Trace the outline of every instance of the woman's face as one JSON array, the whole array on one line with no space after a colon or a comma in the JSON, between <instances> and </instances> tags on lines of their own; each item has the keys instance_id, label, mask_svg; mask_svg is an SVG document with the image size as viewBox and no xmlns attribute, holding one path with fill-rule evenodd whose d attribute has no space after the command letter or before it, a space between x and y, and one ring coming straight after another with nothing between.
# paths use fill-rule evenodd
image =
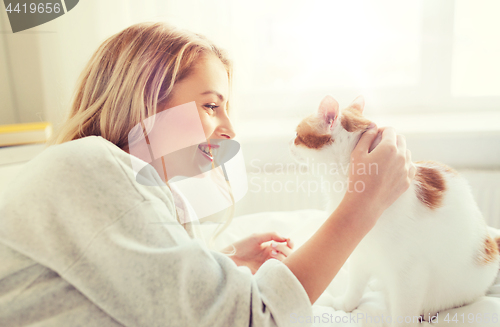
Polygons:
<instances>
[{"instance_id":1,"label":"woman's face","mask_svg":"<svg viewBox=\"0 0 500 327\"><path fill-rule=\"evenodd\" d=\"M203 128L207 139L229 139L234 138L235 134L226 110L228 97L229 83L226 69L220 60L214 55L207 55L200 58L198 62L193 69L190 75L175 84L173 90L171 97L168 102L162 110L190 102L195 101L197 106Z\"/></svg>"},{"instance_id":2,"label":"woman's face","mask_svg":"<svg viewBox=\"0 0 500 327\"><path fill-rule=\"evenodd\" d=\"M212 54L201 57L193 69L190 75L175 84L170 99L160 111L194 101L198 110L199 115L206 139L231 139L235 137L235 133L227 112L227 106L229 86L229 82L226 69L220 60ZM181 151L172 158L165 157L168 174L168 179L178 175L185 176L195 176L203 171L207 171L207 167L212 165L213 158L206 154L208 152L208 144L197 147L190 147L185 151ZM211 144L215 148L218 146Z\"/></svg>"}]
</instances>

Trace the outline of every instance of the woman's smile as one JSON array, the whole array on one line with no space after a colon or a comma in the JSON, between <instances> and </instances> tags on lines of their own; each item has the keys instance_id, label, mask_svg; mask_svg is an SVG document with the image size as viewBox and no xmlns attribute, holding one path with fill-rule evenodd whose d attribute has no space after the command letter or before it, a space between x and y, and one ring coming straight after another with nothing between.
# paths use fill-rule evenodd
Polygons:
<instances>
[{"instance_id":1,"label":"woman's smile","mask_svg":"<svg viewBox=\"0 0 500 327\"><path fill-rule=\"evenodd\" d=\"M213 161L213 149L215 149L219 147L219 145L210 144L206 143L201 143L203 144L198 145L198 148L204 157L211 161Z\"/></svg>"}]
</instances>

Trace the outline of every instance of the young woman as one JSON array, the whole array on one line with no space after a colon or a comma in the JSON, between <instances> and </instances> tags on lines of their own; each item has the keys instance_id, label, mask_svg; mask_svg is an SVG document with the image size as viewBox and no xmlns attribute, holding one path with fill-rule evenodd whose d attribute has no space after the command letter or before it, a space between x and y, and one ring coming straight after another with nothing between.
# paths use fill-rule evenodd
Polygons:
<instances>
[{"instance_id":1,"label":"young woman","mask_svg":"<svg viewBox=\"0 0 500 327\"><path fill-rule=\"evenodd\" d=\"M201 36L176 29L163 23L141 23L130 27L106 40L95 53L81 75L69 117L49 148L27 164L6 193L0 197L0 326L281 326L290 325L290 314L306 316L312 314L311 306L325 289L359 242L374 225L382 212L407 189L415 173L403 138L391 128L384 128L381 141L373 152L367 152L377 134L377 127L364 133L352 155L355 162L378 165L378 175L349 175L351 182L361 181L366 185L363 193L347 193L341 204L309 241L292 253L292 242L273 233L256 234L234 244L235 253L228 255L210 249L196 237L195 223L180 224L176 215L176 204L185 205L168 185L149 187L136 182L128 149L128 132L146 118L178 105L195 101L206 139L231 139L236 135L228 116L231 64L220 49ZM152 169L150 177L157 180L158 176ZM276 241L277 247L270 246L269 241Z\"/></svg>"}]
</instances>

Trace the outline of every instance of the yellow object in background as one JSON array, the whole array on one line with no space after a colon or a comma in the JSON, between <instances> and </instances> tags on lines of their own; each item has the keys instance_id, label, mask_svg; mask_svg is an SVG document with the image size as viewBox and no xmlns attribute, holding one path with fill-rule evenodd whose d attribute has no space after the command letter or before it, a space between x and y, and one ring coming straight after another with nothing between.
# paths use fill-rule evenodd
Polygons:
<instances>
[{"instance_id":1,"label":"yellow object in background","mask_svg":"<svg viewBox=\"0 0 500 327\"><path fill-rule=\"evenodd\" d=\"M0 125L0 146L9 146L25 144L40 143L45 143L52 134L52 124L48 122L37 122L33 123L14 124L8 125Z\"/></svg>"}]
</instances>

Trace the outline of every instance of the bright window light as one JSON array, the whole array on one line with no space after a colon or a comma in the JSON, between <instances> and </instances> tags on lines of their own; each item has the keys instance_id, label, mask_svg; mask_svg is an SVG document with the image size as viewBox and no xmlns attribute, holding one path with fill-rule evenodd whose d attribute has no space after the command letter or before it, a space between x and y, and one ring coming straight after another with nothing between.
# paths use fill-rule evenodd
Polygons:
<instances>
[{"instance_id":1,"label":"bright window light","mask_svg":"<svg viewBox=\"0 0 500 327\"><path fill-rule=\"evenodd\" d=\"M474 1L458 0L455 3L455 20L451 91L453 96L500 96L500 1L496 0L478 0Z\"/></svg>"}]
</instances>

